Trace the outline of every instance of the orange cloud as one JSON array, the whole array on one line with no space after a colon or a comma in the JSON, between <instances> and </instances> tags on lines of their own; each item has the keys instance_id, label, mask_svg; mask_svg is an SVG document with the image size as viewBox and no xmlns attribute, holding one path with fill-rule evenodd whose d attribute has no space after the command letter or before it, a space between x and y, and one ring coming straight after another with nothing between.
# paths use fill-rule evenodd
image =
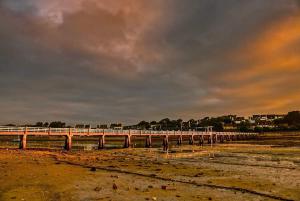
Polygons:
<instances>
[{"instance_id":1,"label":"orange cloud","mask_svg":"<svg viewBox=\"0 0 300 201\"><path fill-rule=\"evenodd\" d=\"M245 47L242 47L231 53L228 58L234 64L238 64L240 67L234 71L240 76L235 76L227 75L226 78L237 79L237 80L244 79L250 79L259 76L277 73L283 73L298 72L300 69L300 59L299 55L300 51L299 45L300 41L300 15L295 16L290 16L283 19L268 26L267 26L266 30L261 33L255 38L247 42Z\"/></svg>"},{"instance_id":2,"label":"orange cloud","mask_svg":"<svg viewBox=\"0 0 300 201\"><path fill-rule=\"evenodd\" d=\"M238 108L240 109L241 114L249 114L255 112L284 112L298 108L300 100L300 14L292 16L285 17L280 20L267 25L263 31L256 34L256 36L247 40L244 45L226 55L226 62L232 66L220 79L223 84L223 88L216 96L230 102L229 107Z\"/></svg>"}]
</instances>

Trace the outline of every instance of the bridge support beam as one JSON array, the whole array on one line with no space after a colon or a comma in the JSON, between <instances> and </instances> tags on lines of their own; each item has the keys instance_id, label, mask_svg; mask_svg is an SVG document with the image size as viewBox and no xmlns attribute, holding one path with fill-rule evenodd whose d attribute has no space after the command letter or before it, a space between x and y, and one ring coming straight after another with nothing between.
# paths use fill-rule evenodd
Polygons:
<instances>
[{"instance_id":1,"label":"bridge support beam","mask_svg":"<svg viewBox=\"0 0 300 201\"><path fill-rule=\"evenodd\" d=\"M192 145L194 144L194 136L193 135L189 137L189 144Z\"/></svg>"},{"instance_id":2,"label":"bridge support beam","mask_svg":"<svg viewBox=\"0 0 300 201\"><path fill-rule=\"evenodd\" d=\"M211 136L207 136L207 144L211 144Z\"/></svg>"},{"instance_id":3,"label":"bridge support beam","mask_svg":"<svg viewBox=\"0 0 300 201\"><path fill-rule=\"evenodd\" d=\"M147 148L151 148L152 146L152 140L151 135L150 135L146 137L146 141L145 146Z\"/></svg>"},{"instance_id":4,"label":"bridge support beam","mask_svg":"<svg viewBox=\"0 0 300 201\"><path fill-rule=\"evenodd\" d=\"M26 149L27 145L27 135L25 134L26 135L21 135L20 138L19 145L19 149Z\"/></svg>"},{"instance_id":5,"label":"bridge support beam","mask_svg":"<svg viewBox=\"0 0 300 201\"><path fill-rule=\"evenodd\" d=\"M216 143L217 139L217 135L212 135L213 144L214 143Z\"/></svg>"},{"instance_id":6,"label":"bridge support beam","mask_svg":"<svg viewBox=\"0 0 300 201\"><path fill-rule=\"evenodd\" d=\"M220 137L220 143L224 143L224 136L222 135L220 135L219 139Z\"/></svg>"},{"instance_id":7,"label":"bridge support beam","mask_svg":"<svg viewBox=\"0 0 300 201\"><path fill-rule=\"evenodd\" d=\"M99 151L100 149L104 149L105 145L105 136L103 135L99 137L98 147Z\"/></svg>"},{"instance_id":8,"label":"bridge support beam","mask_svg":"<svg viewBox=\"0 0 300 201\"><path fill-rule=\"evenodd\" d=\"M177 144L178 146L182 145L182 140L183 142L182 138L182 135L180 135L177 140Z\"/></svg>"},{"instance_id":9,"label":"bridge support beam","mask_svg":"<svg viewBox=\"0 0 300 201\"><path fill-rule=\"evenodd\" d=\"M69 151L70 150L72 149L72 136L70 135L66 135L65 138L65 142L64 149Z\"/></svg>"},{"instance_id":10,"label":"bridge support beam","mask_svg":"<svg viewBox=\"0 0 300 201\"><path fill-rule=\"evenodd\" d=\"M169 149L169 141L168 136L164 136L163 141L163 151L168 151Z\"/></svg>"},{"instance_id":11,"label":"bridge support beam","mask_svg":"<svg viewBox=\"0 0 300 201\"><path fill-rule=\"evenodd\" d=\"M204 138L202 134L200 137L199 135L199 145L202 146L204 145Z\"/></svg>"},{"instance_id":12,"label":"bridge support beam","mask_svg":"<svg viewBox=\"0 0 300 201\"><path fill-rule=\"evenodd\" d=\"M124 148L129 148L131 145L131 136L130 135L126 135L125 137Z\"/></svg>"}]
</instances>

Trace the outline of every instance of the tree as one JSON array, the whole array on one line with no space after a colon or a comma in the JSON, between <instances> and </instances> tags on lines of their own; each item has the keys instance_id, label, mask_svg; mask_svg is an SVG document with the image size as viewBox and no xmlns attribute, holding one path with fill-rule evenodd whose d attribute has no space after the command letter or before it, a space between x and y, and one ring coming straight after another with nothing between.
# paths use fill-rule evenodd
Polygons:
<instances>
[{"instance_id":1,"label":"tree","mask_svg":"<svg viewBox=\"0 0 300 201\"><path fill-rule=\"evenodd\" d=\"M265 130L261 127L257 127L257 125L254 129L254 132L256 132L260 133L264 131Z\"/></svg>"},{"instance_id":2,"label":"tree","mask_svg":"<svg viewBox=\"0 0 300 201\"><path fill-rule=\"evenodd\" d=\"M158 123L155 121L151 121L150 124L152 125L156 125Z\"/></svg>"},{"instance_id":3,"label":"tree","mask_svg":"<svg viewBox=\"0 0 300 201\"><path fill-rule=\"evenodd\" d=\"M122 124L120 123L112 123L110 126L111 129L122 128Z\"/></svg>"},{"instance_id":4,"label":"tree","mask_svg":"<svg viewBox=\"0 0 300 201\"><path fill-rule=\"evenodd\" d=\"M191 119L188 121L189 125L189 129L195 129L197 126L197 121L193 120L195 119Z\"/></svg>"},{"instance_id":5,"label":"tree","mask_svg":"<svg viewBox=\"0 0 300 201\"><path fill-rule=\"evenodd\" d=\"M293 112L289 112L285 117L283 120L283 122L288 124L290 128L291 127L295 129L299 129L300 127L300 111L291 111Z\"/></svg>"},{"instance_id":6,"label":"tree","mask_svg":"<svg viewBox=\"0 0 300 201\"><path fill-rule=\"evenodd\" d=\"M214 121L212 122L213 130L214 130L218 132L220 132L224 130L223 125L223 123L219 121Z\"/></svg>"},{"instance_id":7,"label":"tree","mask_svg":"<svg viewBox=\"0 0 300 201\"><path fill-rule=\"evenodd\" d=\"M4 126L13 127L17 125L14 124L7 124Z\"/></svg>"},{"instance_id":8,"label":"tree","mask_svg":"<svg viewBox=\"0 0 300 201\"><path fill-rule=\"evenodd\" d=\"M240 132L248 132L250 130L251 126L250 122L248 121L242 121L239 126L238 129L239 127Z\"/></svg>"},{"instance_id":9,"label":"tree","mask_svg":"<svg viewBox=\"0 0 300 201\"><path fill-rule=\"evenodd\" d=\"M55 122L51 122L49 126L49 127L54 128L64 128L66 125L66 123L59 121L53 121Z\"/></svg>"},{"instance_id":10,"label":"tree","mask_svg":"<svg viewBox=\"0 0 300 201\"><path fill-rule=\"evenodd\" d=\"M38 127L43 127L44 123L43 125L43 122L38 122L33 126Z\"/></svg>"},{"instance_id":11,"label":"tree","mask_svg":"<svg viewBox=\"0 0 300 201\"><path fill-rule=\"evenodd\" d=\"M150 127L150 123L145 121L140 121L142 122L138 123L137 127L138 125L139 128L143 130L151 128Z\"/></svg>"},{"instance_id":12,"label":"tree","mask_svg":"<svg viewBox=\"0 0 300 201\"><path fill-rule=\"evenodd\" d=\"M106 124L103 124L96 126L101 129L108 129L108 125Z\"/></svg>"},{"instance_id":13,"label":"tree","mask_svg":"<svg viewBox=\"0 0 300 201\"><path fill-rule=\"evenodd\" d=\"M165 118L160 121L159 122L160 125L162 130L168 130L168 127L170 123L170 119L169 118Z\"/></svg>"}]
</instances>

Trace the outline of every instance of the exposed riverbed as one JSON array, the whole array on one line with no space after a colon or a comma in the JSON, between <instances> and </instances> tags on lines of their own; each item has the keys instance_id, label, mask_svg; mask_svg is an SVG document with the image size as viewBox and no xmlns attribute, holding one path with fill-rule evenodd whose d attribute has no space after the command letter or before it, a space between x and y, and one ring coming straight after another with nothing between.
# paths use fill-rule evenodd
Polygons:
<instances>
[{"instance_id":1,"label":"exposed riverbed","mask_svg":"<svg viewBox=\"0 0 300 201\"><path fill-rule=\"evenodd\" d=\"M0 149L0 200L25 200L29 201L42 200L112 200L116 201L123 200L235 200L300 200L300 159L299 134L283 135L262 135L259 141L248 141L214 145L213 149L208 146L185 145L178 147L173 144L168 154L162 152L161 148L153 148L149 149L141 148L95 150L85 151L81 148L65 153L61 148L63 141L55 141L59 146L53 148L53 140L50 145L50 150L30 149L25 151L14 149L14 144L8 149L4 148ZM5 147L2 140L1 147Z\"/></svg>"}]
</instances>

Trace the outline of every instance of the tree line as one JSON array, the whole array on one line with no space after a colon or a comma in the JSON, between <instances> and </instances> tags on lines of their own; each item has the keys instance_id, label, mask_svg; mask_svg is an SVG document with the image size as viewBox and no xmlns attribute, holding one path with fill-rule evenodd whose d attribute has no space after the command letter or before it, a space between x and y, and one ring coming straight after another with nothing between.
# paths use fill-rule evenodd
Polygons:
<instances>
[{"instance_id":1,"label":"tree line","mask_svg":"<svg viewBox=\"0 0 300 201\"><path fill-rule=\"evenodd\" d=\"M241 121L238 125L230 116L231 115L226 116L216 117L206 117L198 120L192 119L185 121L178 119L174 120L167 118L165 118L159 121L141 121L137 124L128 126L122 126L122 124L116 123L112 123L110 126L106 125L101 125L96 127L101 128L108 128L123 127L123 129L130 129L153 130L180 130L184 131L193 130L203 130L207 127L212 127L214 131L224 131L224 125L232 124L236 126L235 130L244 132L251 131L259 132L264 131L287 131L300 130L300 111L292 111L280 119L275 119L272 123L272 127L268 127L258 126L255 122L254 125L248 120ZM68 126L65 122L59 121L54 121L49 123L47 122L38 122L32 125L27 124L23 126L34 127L40 127L63 128L70 128L73 126ZM8 124L5 126L16 126L13 124Z\"/></svg>"}]
</instances>

